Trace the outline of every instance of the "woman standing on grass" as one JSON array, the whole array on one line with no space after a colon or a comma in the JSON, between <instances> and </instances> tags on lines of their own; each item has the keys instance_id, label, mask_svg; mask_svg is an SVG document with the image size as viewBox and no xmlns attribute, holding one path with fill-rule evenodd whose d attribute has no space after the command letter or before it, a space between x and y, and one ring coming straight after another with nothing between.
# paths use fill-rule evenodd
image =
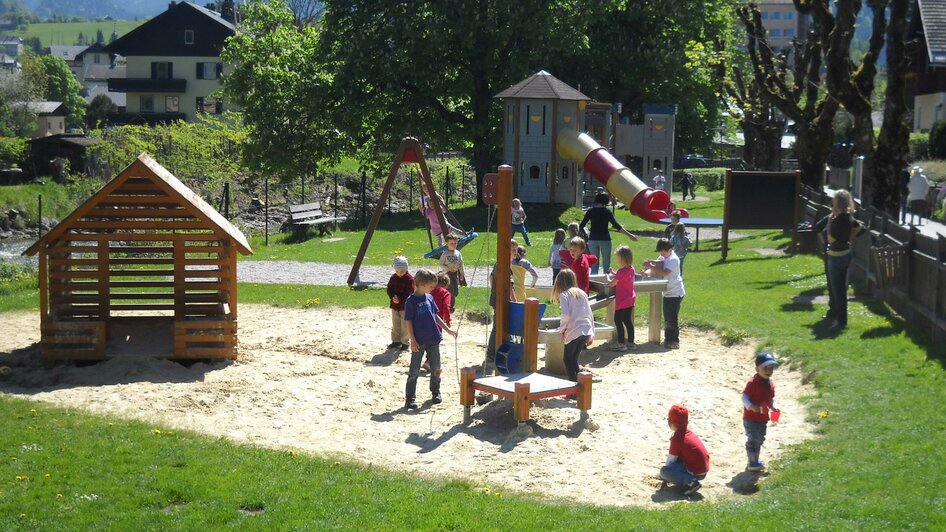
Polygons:
<instances>
[{"instance_id":1,"label":"woman standing on grass","mask_svg":"<svg viewBox=\"0 0 946 532\"><path fill-rule=\"evenodd\" d=\"M587 211L580 225L580 230L584 230L585 226L590 223L590 229L587 244L589 253L598 257L598 262L592 266L591 274L597 274L599 263L605 272L609 270L612 245L609 229L609 224L618 231L625 234L633 241L638 241L637 237L625 229L617 222L612 211L608 209L610 198L607 192L601 192L595 196L594 205Z\"/></svg>"},{"instance_id":2,"label":"woman standing on grass","mask_svg":"<svg viewBox=\"0 0 946 532\"><path fill-rule=\"evenodd\" d=\"M816 232L824 232L827 244L825 253L826 257L826 275L829 294L829 309L824 318L833 320L828 329L836 332L847 326L847 302L848 272L852 259L852 241L865 230L853 216L854 206L850 193L845 190L840 190L833 196L831 213L815 224Z\"/></svg>"}]
</instances>

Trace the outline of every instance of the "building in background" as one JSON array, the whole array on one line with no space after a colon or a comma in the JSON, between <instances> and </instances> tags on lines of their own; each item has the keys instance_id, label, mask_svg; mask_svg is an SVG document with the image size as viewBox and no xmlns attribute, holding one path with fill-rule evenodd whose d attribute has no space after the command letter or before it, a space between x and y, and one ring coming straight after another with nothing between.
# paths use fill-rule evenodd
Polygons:
<instances>
[{"instance_id":1,"label":"building in background","mask_svg":"<svg viewBox=\"0 0 946 532\"><path fill-rule=\"evenodd\" d=\"M124 56L126 61L126 77L108 79L108 91L126 93L126 112L116 118L116 123L133 123L152 124L178 120L194 121L200 113L219 114L224 111L224 102L215 98L214 93L221 88L220 78L223 70L220 54L226 39L235 34L233 22L223 18L221 14L193 3L172 1L165 12L146 22L105 47L106 52Z\"/></svg>"},{"instance_id":2,"label":"building in background","mask_svg":"<svg viewBox=\"0 0 946 532\"><path fill-rule=\"evenodd\" d=\"M770 47L777 50L790 47L793 37L801 43L805 40L810 28L810 16L796 12L793 0L755 0L761 13L762 24L768 32L767 39Z\"/></svg>"},{"instance_id":3,"label":"building in background","mask_svg":"<svg viewBox=\"0 0 946 532\"><path fill-rule=\"evenodd\" d=\"M946 118L946 56L946 1L927 1L915 2L910 23L909 38L918 42L917 46L913 47L914 54L910 63L912 70L907 79L908 92L913 95L913 112L912 131L917 132L929 132L935 122Z\"/></svg>"}]
</instances>

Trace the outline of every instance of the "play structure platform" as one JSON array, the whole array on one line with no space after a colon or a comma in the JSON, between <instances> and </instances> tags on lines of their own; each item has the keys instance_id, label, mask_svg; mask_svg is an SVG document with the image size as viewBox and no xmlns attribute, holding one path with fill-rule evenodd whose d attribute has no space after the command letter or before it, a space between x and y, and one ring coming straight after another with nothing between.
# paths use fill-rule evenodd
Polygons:
<instances>
[{"instance_id":1,"label":"play structure platform","mask_svg":"<svg viewBox=\"0 0 946 532\"><path fill-rule=\"evenodd\" d=\"M513 411L516 421L521 424L528 421L531 402L552 397L576 395L582 421L588 417L587 411L591 408L592 373L580 371L577 383L556 377L539 373L528 372L486 377L476 379L476 368L462 368L461 373L461 403L464 407L464 423L469 424L476 391L481 391L513 400Z\"/></svg>"}]
</instances>

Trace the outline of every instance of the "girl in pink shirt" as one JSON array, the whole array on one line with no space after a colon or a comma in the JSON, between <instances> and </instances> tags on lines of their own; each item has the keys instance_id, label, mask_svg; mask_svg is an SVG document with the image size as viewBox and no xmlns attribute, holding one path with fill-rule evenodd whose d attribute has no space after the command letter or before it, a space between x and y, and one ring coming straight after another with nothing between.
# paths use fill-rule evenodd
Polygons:
<instances>
[{"instance_id":1,"label":"girl in pink shirt","mask_svg":"<svg viewBox=\"0 0 946 532\"><path fill-rule=\"evenodd\" d=\"M636 293L634 288L635 270L632 264L633 256L631 249L627 246L620 246L615 253L616 258L619 268L617 272L609 271L609 285L615 288L615 302L614 323L617 330L617 343L613 344L611 349L617 351L636 350L633 320L633 313L636 302Z\"/></svg>"}]
</instances>

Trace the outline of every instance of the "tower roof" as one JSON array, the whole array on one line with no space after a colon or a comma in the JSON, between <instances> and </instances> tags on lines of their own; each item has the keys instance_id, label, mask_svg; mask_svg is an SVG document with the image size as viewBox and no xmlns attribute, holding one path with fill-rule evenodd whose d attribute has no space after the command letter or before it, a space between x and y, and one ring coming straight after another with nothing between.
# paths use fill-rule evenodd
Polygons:
<instances>
[{"instance_id":1,"label":"tower roof","mask_svg":"<svg viewBox=\"0 0 946 532\"><path fill-rule=\"evenodd\" d=\"M494 97L499 98L557 99L564 100L590 100L592 99L547 72L542 70L499 93Z\"/></svg>"}]
</instances>

